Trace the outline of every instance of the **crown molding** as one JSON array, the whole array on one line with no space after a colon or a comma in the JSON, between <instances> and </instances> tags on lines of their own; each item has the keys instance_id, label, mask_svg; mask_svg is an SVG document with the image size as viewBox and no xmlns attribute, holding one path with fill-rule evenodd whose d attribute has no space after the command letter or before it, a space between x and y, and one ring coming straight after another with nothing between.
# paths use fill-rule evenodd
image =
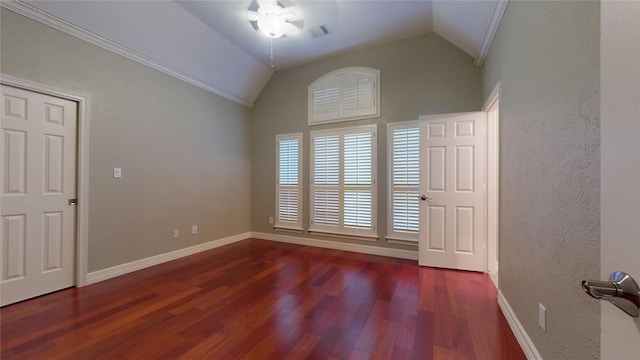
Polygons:
<instances>
[{"instance_id":1,"label":"crown molding","mask_svg":"<svg viewBox=\"0 0 640 360\"><path fill-rule=\"evenodd\" d=\"M481 67L483 65L497 31L502 18L509 2L509 0L497 0L494 6L491 17L481 41L480 45L476 54L474 64Z\"/></svg>"},{"instance_id":2,"label":"crown molding","mask_svg":"<svg viewBox=\"0 0 640 360\"><path fill-rule=\"evenodd\" d=\"M239 104L249 107L254 107L252 102L227 92L196 78L189 74L142 54L126 47L120 45L74 25L18 0L1 0L0 7L10 10L24 16L72 36L139 63L212 93Z\"/></svg>"}]
</instances>

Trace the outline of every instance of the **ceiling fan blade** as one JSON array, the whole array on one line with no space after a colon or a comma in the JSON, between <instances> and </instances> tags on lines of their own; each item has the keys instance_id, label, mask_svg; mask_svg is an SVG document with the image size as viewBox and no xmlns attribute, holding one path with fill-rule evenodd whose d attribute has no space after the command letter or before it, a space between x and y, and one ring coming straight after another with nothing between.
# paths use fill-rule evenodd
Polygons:
<instances>
[{"instance_id":1,"label":"ceiling fan blade","mask_svg":"<svg viewBox=\"0 0 640 360\"><path fill-rule=\"evenodd\" d=\"M302 30L304 29L304 20L296 20L292 21L288 21L288 23Z\"/></svg>"},{"instance_id":2,"label":"ceiling fan blade","mask_svg":"<svg viewBox=\"0 0 640 360\"><path fill-rule=\"evenodd\" d=\"M252 0L248 8L249 11L257 12L260 6L257 0Z\"/></svg>"},{"instance_id":3,"label":"ceiling fan blade","mask_svg":"<svg viewBox=\"0 0 640 360\"><path fill-rule=\"evenodd\" d=\"M294 5L296 4L292 1L288 0L278 0L277 3L279 5L284 8L286 8Z\"/></svg>"},{"instance_id":4,"label":"ceiling fan blade","mask_svg":"<svg viewBox=\"0 0 640 360\"><path fill-rule=\"evenodd\" d=\"M258 2L259 7L260 7L268 5L276 5L277 3L277 1L273 0L253 0Z\"/></svg>"},{"instance_id":5,"label":"ceiling fan blade","mask_svg":"<svg viewBox=\"0 0 640 360\"><path fill-rule=\"evenodd\" d=\"M257 26L257 21L250 21L251 26L255 29L254 30L258 31L259 29L258 24Z\"/></svg>"}]
</instances>

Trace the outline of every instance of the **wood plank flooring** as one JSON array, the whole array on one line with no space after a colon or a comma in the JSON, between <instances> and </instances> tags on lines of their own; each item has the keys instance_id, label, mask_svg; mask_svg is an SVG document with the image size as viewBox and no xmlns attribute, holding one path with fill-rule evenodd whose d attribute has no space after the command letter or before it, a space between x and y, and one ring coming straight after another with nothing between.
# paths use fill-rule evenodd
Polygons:
<instances>
[{"instance_id":1,"label":"wood plank flooring","mask_svg":"<svg viewBox=\"0 0 640 360\"><path fill-rule=\"evenodd\" d=\"M1 359L393 359L526 359L498 306L496 290L486 274L418 267L413 261L250 239L82 288L72 288L5 307L1 311Z\"/></svg>"}]
</instances>

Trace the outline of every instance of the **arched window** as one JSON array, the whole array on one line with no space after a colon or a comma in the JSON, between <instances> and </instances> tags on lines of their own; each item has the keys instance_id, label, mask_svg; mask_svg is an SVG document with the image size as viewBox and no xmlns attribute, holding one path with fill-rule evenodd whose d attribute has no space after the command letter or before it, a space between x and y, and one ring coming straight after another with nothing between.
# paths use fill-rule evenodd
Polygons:
<instances>
[{"instance_id":1,"label":"arched window","mask_svg":"<svg viewBox=\"0 0 640 360\"><path fill-rule=\"evenodd\" d=\"M380 74L379 70L363 67L348 67L331 72L314 81L308 88L308 124L312 125L376 117L380 117L379 101L380 93L379 84Z\"/></svg>"}]
</instances>

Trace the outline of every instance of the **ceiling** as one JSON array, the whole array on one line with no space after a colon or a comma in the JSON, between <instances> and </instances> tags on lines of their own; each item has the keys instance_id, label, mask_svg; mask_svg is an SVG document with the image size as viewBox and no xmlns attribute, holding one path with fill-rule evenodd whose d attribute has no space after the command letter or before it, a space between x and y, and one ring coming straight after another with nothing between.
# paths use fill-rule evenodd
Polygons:
<instances>
[{"instance_id":1,"label":"ceiling","mask_svg":"<svg viewBox=\"0 0 640 360\"><path fill-rule=\"evenodd\" d=\"M2 7L15 11L63 31L244 105L251 106L274 71L311 62L324 57L433 32L441 36L471 56L477 65L482 64L505 8L508 0L392 1L370 0L326 0L322 1L300 0L280 0L281 4L292 9L304 22L302 28L273 41L274 69L269 67L269 38L253 28L246 17L251 0L184 1L30 1L2 1ZM322 25L329 29L329 34L322 37L314 37L310 30Z\"/></svg>"}]
</instances>

